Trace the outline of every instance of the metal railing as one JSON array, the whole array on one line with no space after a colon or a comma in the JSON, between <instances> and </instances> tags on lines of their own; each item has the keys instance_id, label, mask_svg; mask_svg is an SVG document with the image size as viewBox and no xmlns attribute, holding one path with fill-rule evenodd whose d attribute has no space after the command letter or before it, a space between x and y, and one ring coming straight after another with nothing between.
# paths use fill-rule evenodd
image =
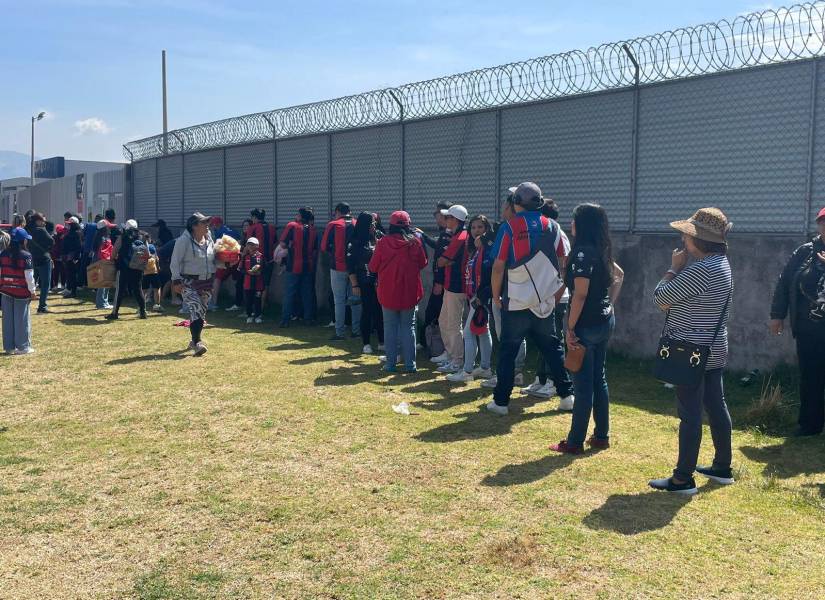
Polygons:
<instances>
[{"instance_id":1,"label":"metal railing","mask_svg":"<svg viewBox=\"0 0 825 600\"><path fill-rule=\"evenodd\" d=\"M825 54L825 0L741 15L736 18L603 45L583 51L573 51L329 100L230 118L171 131L168 135L168 153L195 151L272 139L322 133L537 101L815 57ZM124 157L136 161L164 155L163 134L124 144Z\"/></svg>"}]
</instances>

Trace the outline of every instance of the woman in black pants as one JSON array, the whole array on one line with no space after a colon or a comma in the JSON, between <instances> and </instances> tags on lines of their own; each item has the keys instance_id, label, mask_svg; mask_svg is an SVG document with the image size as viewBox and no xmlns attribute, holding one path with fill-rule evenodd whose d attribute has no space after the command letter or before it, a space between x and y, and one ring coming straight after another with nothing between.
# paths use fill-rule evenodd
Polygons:
<instances>
[{"instance_id":1,"label":"woman in black pants","mask_svg":"<svg viewBox=\"0 0 825 600\"><path fill-rule=\"evenodd\" d=\"M145 301L142 289L143 269L133 269L129 267L135 249L134 244L139 238L139 233L136 221L128 220L124 226L124 232L118 239L115 245L114 252L115 263L118 273L117 297L112 313L106 316L106 320L115 320L119 318L119 309L126 294L133 294L139 308L139 318L147 319Z\"/></svg>"},{"instance_id":2,"label":"woman in black pants","mask_svg":"<svg viewBox=\"0 0 825 600\"><path fill-rule=\"evenodd\" d=\"M76 297L79 280L78 271L80 267L80 262L83 245L78 217L71 216L65 224L66 232L63 242L61 259L63 263L66 277L65 284L64 297Z\"/></svg>"},{"instance_id":3,"label":"woman in black pants","mask_svg":"<svg viewBox=\"0 0 825 600\"><path fill-rule=\"evenodd\" d=\"M362 212L357 219L355 227L347 249L347 267L354 297L361 297L363 307L360 327L363 344L363 354L371 354L373 350L370 344L372 329L377 329L380 350L384 340L382 310L378 302L376 291L376 275L368 270L367 266L373 255L376 242L376 225L373 213Z\"/></svg>"},{"instance_id":4,"label":"woman in black pants","mask_svg":"<svg viewBox=\"0 0 825 600\"><path fill-rule=\"evenodd\" d=\"M796 249L783 270L775 290L771 310L770 330L773 335L782 335L785 317L789 315L792 333L796 339L797 352L800 374L800 409L796 436L812 436L821 433L825 424L825 207L818 213L816 222L818 231L817 237Z\"/></svg>"}]
</instances>

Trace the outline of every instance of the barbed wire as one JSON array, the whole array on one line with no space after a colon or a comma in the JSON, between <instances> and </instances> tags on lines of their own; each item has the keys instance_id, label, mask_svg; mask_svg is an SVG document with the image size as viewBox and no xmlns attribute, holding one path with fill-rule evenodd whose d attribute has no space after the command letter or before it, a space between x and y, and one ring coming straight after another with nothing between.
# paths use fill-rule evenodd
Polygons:
<instances>
[{"instance_id":1,"label":"barbed wire","mask_svg":"<svg viewBox=\"0 0 825 600\"><path fill-rule=\"evenodd\" d=\"M562 53L319 102L230 118L170 131L167 140L168 153L186 152L281 138L314 134L504 106L682 78L820 56L825 53L825 0L741 15L731 21L725 20L598 46L587 50ZM124 157L135 161L164 155L163 134L124 144Z\"/></svg>"}]
</instances>

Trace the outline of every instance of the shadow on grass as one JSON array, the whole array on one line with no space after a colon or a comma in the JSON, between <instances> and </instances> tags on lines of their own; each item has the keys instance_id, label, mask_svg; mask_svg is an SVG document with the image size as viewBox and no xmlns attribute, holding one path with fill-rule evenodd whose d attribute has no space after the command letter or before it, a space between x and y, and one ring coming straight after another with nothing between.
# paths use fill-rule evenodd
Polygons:
<instances>
[{"instance_id":1,"label":"shadow on grass","mask_svg":"<svg viewBox=\"0 0 825 600\"><path fill-rule=\"evenodd\" d=\"M402 371L394 373L388 373L383 370L383 363L367 363L353 362L347 366L340 366L329 369L322 375L316 378L314 386L339 386L354 385L365 382L383 383L394 387L427 379L431 376L426 372L406 373ZM332 358L341 359L353 358L361 355L340 355Z\"/></svg>"},{"instance_id":2,"label":"shadow on grass","mask_svg":"<svg viewBox=\"0 0 825 600\"><path fill-rule=\"evenodd\" d=\"M98 325L110 323L110 321L105 320L102 314L99 318L85 317L74 317L59 319L61 323L72 326L81 326Z\"/></svg>"},{"instance_id":3,"label":"shadow on grass","mask_svg":"<svg viewBox=\"0 0 825 600\"><path fill-rule=\"evenodd\" d=\"M587 458L593 454L576 455L553 453L536 460L520 464L510 464L503 467L494 475L488 475L480 482L483 486L499 487L524 484L540 480L557 470L569 466L573 461Z\"/></svg>"},{"instance_id":4,"label":"shadow on grass","mask_svg":"<svg viewBox=\"0 0 825 600\"><path fill-rule=\"evenodd\" d=\"M126 365L141 362L164 360L180 360L187 357L187 350L180 350L165 354L153 354L138 356L127 357L119 359L115 359L107 362L106 365Z\"/></svg>"},{"instance_id":5,"label":"shadow on grass","mask_svg":"<svg viewBox=\"0 0 825 600\"><path fill-rule=\"evenodd\" d=\"M786 438L781 443L768 446L749 446L741 447L740 450L749 460L764 464L763 475L770 477L789 478L804 474L825 474L825 437L821 435L804 438Z\"/></svg>"},{"instance_id":6,"label":"shadow on grass","mask_svg":"<svg viewBox=\"0 0 825 600\"><path fill-rule=\"evenodd\" d=\"M670 524L681 509L690 502L690 497L651 490L650 492L635 494L618 494L610 496L601 507L595 509L583 519L583 524L592 530L608 530L624 535L634 535L663 528ZM700 488L700 493L706 493L719 487L708 484Z\"/></svg>"},{"instance_id":7,"label":"shadow on grass","mask_svg":"<svg viewBox=\"0 0 825 600\"><path fill-rule=\"evenodd\" d=\"M413 438L421 441L431 443L448 443L457 441L481 439L494 436L505 435L511 432L513 426L519 423L553 415L556 411L547 411L539 413L525 413L520 407L511 405L509 415L499 416L486 411L483 405L479 406L479 410L467 412L458 415L462 420L446 424L418 434Z\"/></svg>"}]
</instances>

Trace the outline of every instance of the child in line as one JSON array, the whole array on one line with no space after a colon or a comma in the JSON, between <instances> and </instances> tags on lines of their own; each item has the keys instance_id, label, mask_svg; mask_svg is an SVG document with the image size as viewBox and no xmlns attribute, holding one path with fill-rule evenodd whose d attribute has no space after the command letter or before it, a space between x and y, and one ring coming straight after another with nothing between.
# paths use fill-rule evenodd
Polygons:
<instances>
[{"instance_id":1,"label":"child in line","mask_svg":"<svg viewBox=\"0 0 825 600\"><path fill-rule=\"evenodd\" d=\"M260 251L259 241L254 237L250 237L247 241L242 254L239 267L244 276L243 282L247 319L247 324L263 322L262 315L262 299L264 288L263 266L264 262L263 255Z\"/></svg>"}]
</instances>

